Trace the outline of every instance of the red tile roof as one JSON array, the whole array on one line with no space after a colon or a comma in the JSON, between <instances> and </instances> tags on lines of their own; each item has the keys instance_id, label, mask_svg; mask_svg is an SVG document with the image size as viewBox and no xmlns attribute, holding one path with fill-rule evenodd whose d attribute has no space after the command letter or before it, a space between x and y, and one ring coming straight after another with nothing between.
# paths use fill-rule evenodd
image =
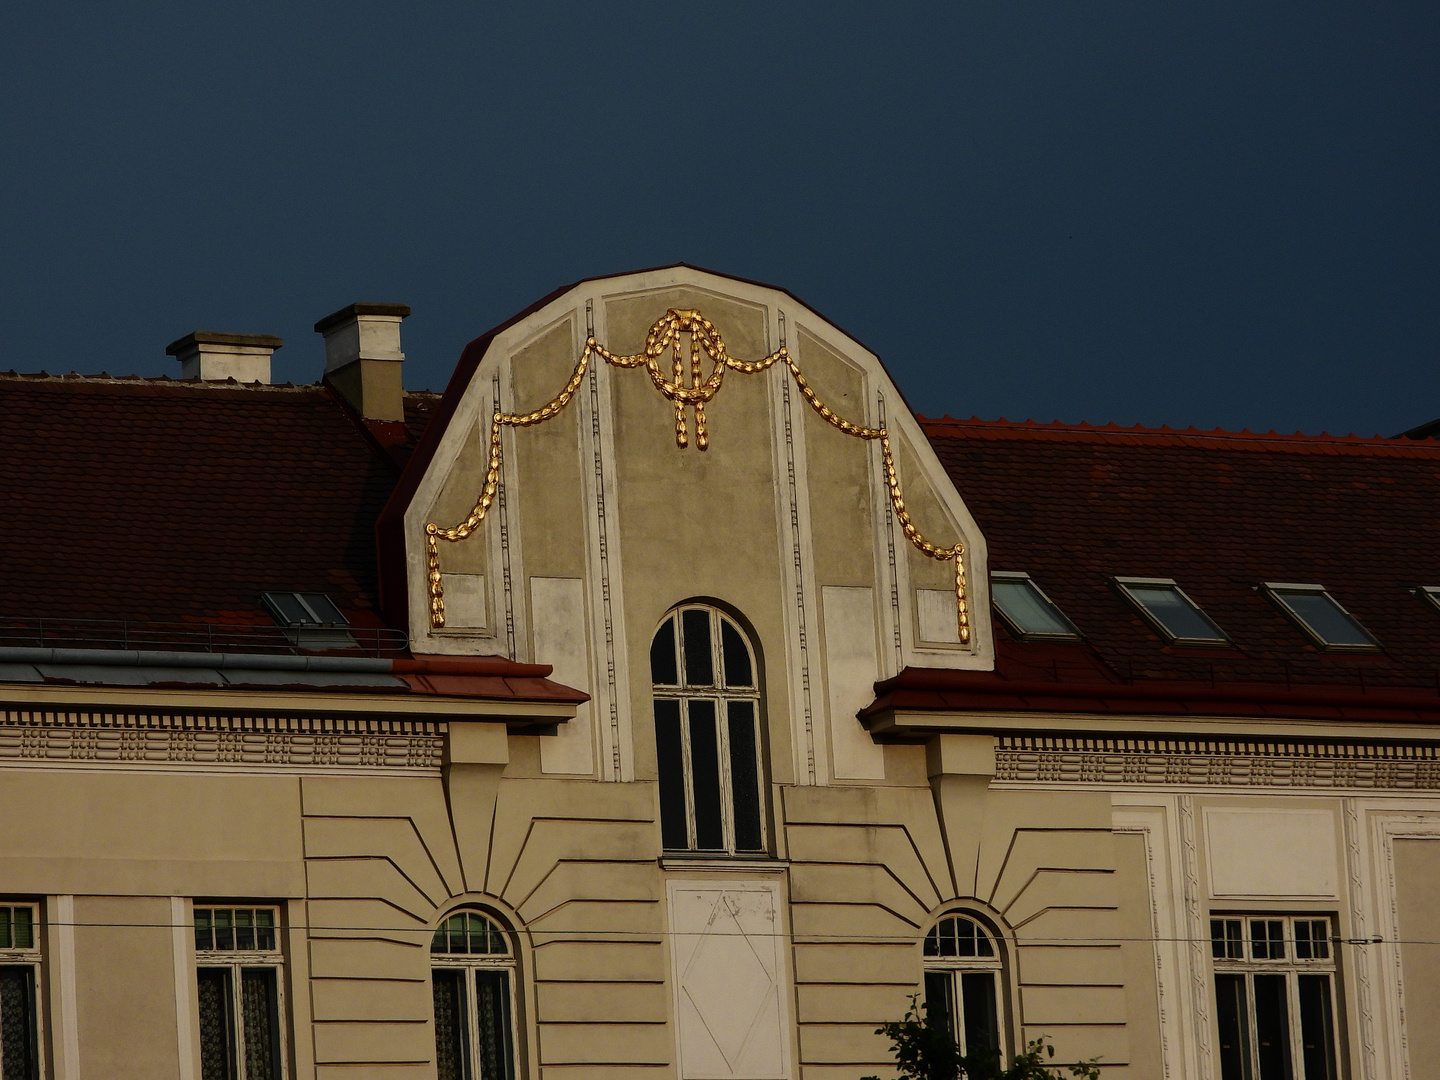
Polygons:
<instances>
[{"instance_id":1,"label":"red tile roof","mask_svg":"<svg viewBox=\"0 0 1440 1080\"><path fill-rule=\"evenodd\" d=\"M1043 646L1012 641L1000 626L1000 680L1075 681L1074 673L1050 669L1057 655L1090 656L1070 663L1085 681L1175 680L1208 687L1234 681L1287 685L1340 683L1352 689L1403 685L1440 696L1440 612L1409 590L1440 581L1440 443L1408 440L1023 423L921 418L922 426L987 538L991 571L1027 571L1087 637L1086 646ZM1235 640L1237 650L1171 649L1107 583L1109 576L1171 577ZM1324 584L1383 644L1381 655L1322 653L1255 588L1266 581Z\"/></svg>"},{"instance_id":2,"label":"red tile roof","mask_svg":"<svg viewBox=\"0 0 1440 1080\"><path fill-rule=\"evenodd\" d=\"M325 591L359 624L378 625L374 524L400 472L391 451L363 428L326 386L243 386L232 383L66 376L20 376L0 373L0 421L9 459L0 474L0 619L112 619L271 624L259 598L267 590ZM418 427L436 400L433 395L411 395L409 411Z\"/></svg>"}]
</instances>

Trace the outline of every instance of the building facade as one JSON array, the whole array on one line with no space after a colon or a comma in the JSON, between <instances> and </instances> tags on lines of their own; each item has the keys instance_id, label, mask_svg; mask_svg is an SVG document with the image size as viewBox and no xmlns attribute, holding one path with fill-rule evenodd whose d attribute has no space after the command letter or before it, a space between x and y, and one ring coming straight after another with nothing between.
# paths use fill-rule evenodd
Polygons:
<instances>
[{"instance_id":1,"label":"building facade","mask_svg":"<svg viewBox=\"0 0 1440 1080\"><path fill-rule=\"evenodd\" d=\"M873 353L784 291L681 266L587 281L559 291L469 345L443 395L403 392L400 305L357 304L321 321L328 370L318 386L268 386L269 337L197 333L172 345L185 380L0 375L0 404L18 464L4 480L0 791L11 821L0 865L0 1077L673 1078L692 1080L849 1080L888 1069L877 1028L919 995L966 1046L1012 1053L1045 1036L1066 1060L1099 1057L1106 1076L1204 1080L1426 1077L1435 1057L1440 977L1440 557L1433 545L1440 446L1426 439L1370 441L917 419Z\"/></svg>"}]
</instances>

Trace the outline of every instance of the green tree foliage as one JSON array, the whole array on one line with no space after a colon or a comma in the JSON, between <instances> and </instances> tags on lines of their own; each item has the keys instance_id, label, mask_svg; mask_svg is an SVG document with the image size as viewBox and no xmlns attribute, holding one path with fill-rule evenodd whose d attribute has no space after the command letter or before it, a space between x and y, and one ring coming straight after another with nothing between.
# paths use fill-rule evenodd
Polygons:
<instances>
[{"instance_id":1,"label":"green tree foliage","mask_svg":"<svg viewBox=\"0 0 1440 1080\"><path fill-rule=\"evenodd\" d=\"M1061 1074L1046 1063L1055 1055L1054 1047L1042 1039L1029 1043L1024 1054L1016 1056L1007 1070L996 1051L978 1051L968 1055L962 1054L956 1041L942 1025L930 1023L924 1014L924 1006L917 1003L918 995L912 995L910 1007L902 1021L885 1023L875 1032L890 1037L898 1071L898 1080L1059 1080ZM1068 1065L1070 1074L1083 1080L1099 1080L1100 1070L1095 1060ZM863 1080L880 1080L872 1076Z\"/></svg>"}]
</instances>

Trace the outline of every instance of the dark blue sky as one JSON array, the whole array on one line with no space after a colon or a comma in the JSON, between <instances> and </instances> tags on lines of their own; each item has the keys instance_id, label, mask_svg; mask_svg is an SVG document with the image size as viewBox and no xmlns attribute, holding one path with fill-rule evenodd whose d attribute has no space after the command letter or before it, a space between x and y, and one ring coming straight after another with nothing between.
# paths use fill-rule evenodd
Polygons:
<instances>
[{"instance_id":1,"label":"dark blue sky","mask_svg":"<svg viewBox=\"0 0 1440 1080\"><path fill-rule=\"evenodd\" d=\"M882 354L915 409L931 414L1388 434L1440 416L1440 4L1110 0L920 4L616 4L48 3L13 0L0 11L0 285L6 307L2 369L158 374L178 370L162 348L193 328L281 334L276 380L315 381L324 363L314 320L355 299L407 301L408 386L442 388L464 342L555 287L585 276L682 261L783 285Z\"/></svg>"}]
</instances>

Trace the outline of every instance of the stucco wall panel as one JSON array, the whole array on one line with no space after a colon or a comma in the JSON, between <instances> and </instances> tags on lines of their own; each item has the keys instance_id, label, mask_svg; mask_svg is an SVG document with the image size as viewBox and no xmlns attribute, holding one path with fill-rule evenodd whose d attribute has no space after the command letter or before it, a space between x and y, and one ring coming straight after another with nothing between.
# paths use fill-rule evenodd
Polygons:
<instances>
[{"instance_id":1,"label":"stucco wall panel","mask_svg":"<svg viewBox=\"0 0 1440 1080\"><path fill-rule=\"evenodd\" d=\"M875 1025L867 1023L852 1024L801 1024L798 1030L801 1063L834 1064L852 1064L866 1067L893 1068L893 1060L888 1053L888 1041L875 1033Z\"/></svg>"},{"instance_id":2,"label":"stucco wall panel","mask_svg":"<svg viewBox=\"0 0 1440 1080\"><path fill-rule=\"evenodd\" d=\"M340 856L384 853L393 858L418 883L425 879L424 863L431 863L431 872L439 875L452 895L464 891L463 880L442 785L433 779L370 779L305 777L302 782L304 812L308 818L306 830L307 855ZM424 859L402 835L407 825L422 842Z\"/></svg>"},{"instance_id":3,"label":"stucco wall panel","mask_svg":"<svg viewBox=\"0 0 1440 1080\"><path fill-rule=\"evenodd\" d=\"M429 922L433 917L438 902L417 889L388 858L379 857L360 859L310 859L306 865L308 892L312 902L336 898L364 897L380 900L419 921Z\"/></svg>"},{"instance_id":4,"label":"stucco wall panel","mask_svg":"<svg viewBox=\"0 0 1440 1080\"><path fill-rule=\"evenodd\" d=\"M595 982L573 983L546 982L536 985L537 1016L541 1023L667 1023L669 1016L669 994L665 986L657 983Z\"/></svg>"},{"instance_id":5,"label":"stucco wall panel","mask_svg":"<svg viewBox=\"0 0 1440 1080\"><path fill-rule=\"evenodd\" d=\"M429 981L418 980L328 979L315 978L311 983L312 1016L316 1022L339 1021L374 1021L381 1022L404 1021L427 1022L432 1019L433 999Z\"/></svg>"},{"instance_id":6,"label":"stucco wall panel","mask_svg":"<svg viewBox=\"0 0 1440 1080\"><path fill-rule=\"evenodd\" d=\"M902 1016L908 1005L908 995L914 992L914 984L892 985L815 984L801 983L796 986L797 1018L800 1023L866 1023L875 1026Z\"/></svg>"},{"instance_id":7,"label":"stucco wall panel","mask_svg":"<svg viewBox=\"0 0 1440 1080\"><path fill-rule=\"evenodd\" d=\"M171 912L168 898L76 896L75 905L76 999L81 1073L82 1080L147 1080L155 1076L176 1076L179 1067L175 999L175 970L169 925ZM153 1008L136 1008L137 1001L155 1003Z\"/></svg>"},{"instance_id":8,"label":"stucco wall panel","mask_svg":"<svg viewBox=\"0 0 1440 1080\"><path fill-rule=\"evenodd\" d=\"M793 951L797 984L902 985L917 987L920 981L919 955L915 945L903 942L884 943L864 942L810 942L796 941Z\"/></svg>"},{"instance_id":9,"label":"stucco wall panel","mask_svg":"<svg viewBox=\"0 0 1440 1080\"><path fill-rule=\"evenodd\" d=\"M664 982L668 975L668 965L663 946L659 941L645 942L581 941L562 939L536 945L534 951L535 978L542 981L579 982Z\"/></svg>"},{"instance_id":10,"label":"stucco wall panel","mask_svg":"<svg viewBox=\"0 0 1440 1080\"><path fill-rule=\"evenodd\" d=\"M1113 871L1109 870L1037 869L1014 901L1000 909L1012 926L1020 926L1043 911L1058 908L1070 909L1085 908L1115 909L1118 903Z\"/></svg>"},{"instance_id":11,"label":"stucco wall panel","mask_svg":"<svg viewBox=\"0 0 1440 1080\"><path fill-rule=\"evenodd\" d=\"M437 868L434 854L427 847L410 818L370 818L360 819L308 818L304 821L306 854L311 861L312 889L316 880L313 875L320 865L313 860L372 858L381 854L433 905L442 904L447 896L463 891L457 875L453 884L444 879Z\"/></svg>"},{"instance_id":12,"label":"stucco wall panel","mask_svg":"<svg viewBox=\"0 0 1440 1080\"><path fill-rule=\"evenodd\" d=\"M671 1031L667 1025L622 1023L604 1024L568 1024L548 1023L540 1027L540 1062L542 1067L553 1064L632 1064L639 1063L668 1064L673 1056Z\"/></svg>"},{"instance_id":13,"label":"stucco wall panel","mask_svg":"<svg viewBox=\"0 0 1440 1080\"><path fill-rule=\"evenodd\" d=\"M421 1064L433 1061L434 1049L433 1025L428 1023L325 1022L314 1024L316 1066L347 1064L371 1065L384 1064Z\"/></svg>"},{"instance_id":14,"label":"stucco wall panel","mask_svg":"<svg viewBox=\"0 0 1440 1080\"><path fill-rule=\"evenodd\" d=\"M428 979L429 962L428 943L417 940L406 942L372 939L338 938L334 939L316 938L309 942L310 969L314 977L359 980Z\"/></svg>"},{"instance_id":15,"label":"stucco wall panel","mask_svg":"<svg viewBox=\"0 0 1440 1080\"><path fill-rule=\"evenodd\" d=\"M1398 924L1403 943L1399 948L1403 977L1403 1003L1407 1020L1408 1054L1412 1076L1418 1080L1440 1057L1440 1025L1434 1021L1440 1017L1440 943L1440 905L1435 901L1440 894L1440 839L1398 839L1393 840Z\"/></svg>"},{"instance_id":16,"label":"stucco wall panel","mask_svg":"<svg viewBox=\"0 0 1440 1080\"><path fill-rule=\"evenodd\" d=\"M586 572L585 502L582 475L582 451L579 409L569 408L549 421L513 433L513 464L508 473L507 498L522 530L525 573L544 577L583 578ZM514 355L510 363L511 413L528 413L548 403L568 383L581 351L573 318L567 316Z\"/></svg>"}]
</instances>

